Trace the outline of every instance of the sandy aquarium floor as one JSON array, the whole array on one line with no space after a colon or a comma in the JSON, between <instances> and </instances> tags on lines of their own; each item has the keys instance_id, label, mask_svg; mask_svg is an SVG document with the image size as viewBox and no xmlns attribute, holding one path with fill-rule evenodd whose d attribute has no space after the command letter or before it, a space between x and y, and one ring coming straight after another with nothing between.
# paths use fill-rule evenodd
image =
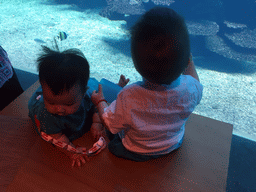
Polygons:
<instances>
[{"instance_id":1,"label":"sandy aquarium floor","mask_svg":"<svg viewBox=\"0 0 256 192\"><path fill-rule=\"evenodd\" d=\"M142 79L133 66L131 57L119 50L130 48L110 46L109 41L129 40L129 35L121 26L125 24L125 21L111 21L98 15L100 10L82 10L76 11L76 8L70 5L51 5L43 4L44 0L33 0L27 1L23 0L0 0L0 44L8 53L10 59L14 67L20 69L34 73L37 73L35 62L37 56L41 49L41 45L52 47L53 43L53 38L57 36L58 32L64 31L69 35L66 40L59 42L61 50L72 48L78 48L84 53L90 64L91 76L99 80L103 77L112 81L117 82L121 73L130 78L130 84ZM194 113L229 123L234 125L233 133L255 140L256 140L256 74L246 75L221 73L196 67L201 81L204 86L203 98ZM195 64L206 61L201 58L194 58Z\"/></svg>"}]
</instances>

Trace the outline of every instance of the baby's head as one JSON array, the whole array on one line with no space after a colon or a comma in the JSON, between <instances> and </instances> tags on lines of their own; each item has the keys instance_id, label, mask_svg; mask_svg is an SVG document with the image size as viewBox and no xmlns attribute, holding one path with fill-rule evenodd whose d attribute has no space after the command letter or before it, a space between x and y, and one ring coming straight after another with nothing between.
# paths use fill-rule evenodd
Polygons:
<instances>
[{"instance_id":1,"label":"baby's head","mask_svg":"<svg viewBox=\"0 0 256 192\"><path fill-rule=\"evenodd\" d=\"M131 52L135 68L144 78L151 82L159 84L169 84L179 77L183 71L184 71L188 64L190 53L190 44L188 31L184 19L172 9L163 7L155 7L144 14L134 26L131 31Z\"/></svg>"},{"instance_id":2,"label":"baby's head","mask_svg":"<svg viewBox=\"0 0 256 192\"><path fill-rule=\"evenodd\" d=\"M51 113L55 115L65 116L70 115L76 112L79 108L87 90L87 85L90 73L89 69L89 65L85 57L81 51L77 49L69 49L62 52L52 50L42 45L44 53L37 59L38 65L39 76L39 80L42 86L44 102L46 109Z\"/></svg>"}]
</instances>

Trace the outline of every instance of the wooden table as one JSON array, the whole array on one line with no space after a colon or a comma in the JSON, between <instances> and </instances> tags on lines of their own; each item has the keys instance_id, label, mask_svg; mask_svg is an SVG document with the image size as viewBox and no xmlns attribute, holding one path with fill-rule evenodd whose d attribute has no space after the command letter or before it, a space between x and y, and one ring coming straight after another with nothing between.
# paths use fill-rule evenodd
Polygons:
<instances>
[{"instance_id":1,"label":"wooden table","mask_svg":"<svg viewBox=\"0 0 256 192\"><path fill-rule=\"evenodd\" d=\"M50 144L40 139L34 130L30 120L27 119L27 109L25 108L30 97L38 86L37 82L6 108L1 113L1 115L7 114L9 117L2 116L0 127L1 146L5 146L1 150L1 159L5 158L5 154L21 153L19 156L21 164L13 167L12 175L6 183L1 185L8 191L68 191L104 191L108 192L119 191L131 192L132 191L169 191L225 191L228 170L229 158L233 126L229 124L194 114L191 115L187 122L184 140L180 149L164 157L158 159L145 162L135 162L128 160L118 158L113 155L106 149L94 157L81 168L71 168L71 162L65 155L60 152ZM83 137L73 142L90 148L94 142L88 132ZM13 166L17 160L11 162L9 157L8 165ZM12 127L12 132L8 135L8 127ZM8 170L7 166L4 175L7 175ZM13 142L12 146L9 141ZM24 150L19 150L23 147ZM15 117L11 115L20 116Z\"/></svg>"}]
</instances>

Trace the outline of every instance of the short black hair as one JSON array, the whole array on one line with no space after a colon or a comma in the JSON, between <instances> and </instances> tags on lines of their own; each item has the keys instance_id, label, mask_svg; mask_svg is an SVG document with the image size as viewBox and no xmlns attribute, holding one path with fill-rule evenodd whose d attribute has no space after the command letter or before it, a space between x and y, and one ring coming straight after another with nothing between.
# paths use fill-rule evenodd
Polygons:
<instances>
[{"instance_id":1,"label":"short black hair","mask_svg":"<svg viewBox=\"0 0 256 192\"><path fill-rule=\"evenodd\" d=\"M88 62L85 57L83 53L78 49L70 49L60 52L59 50L55 51L45 46L42 46L43 52L37 59L39 75L39 80L41 84L46 83L50 88L55 95L62 94L64 90L69 91L77 82L80 86L82 94L86 93L90 71Z\"/></svg>"},{"instance_id":2,"label":"short black hair","mask_svg":"<svg viewBox=\"0 0 256 192\"><path fill-rule=\"evenodd\" d=\"M144 14L131 29L131 53L135 68L144 78L154 83L161 84L169 84L179 77L188 65L190 53L190 46L189 35L184 18L170 8L162 7L157 6L151 9Z\"/></svg>"}]
</instances>

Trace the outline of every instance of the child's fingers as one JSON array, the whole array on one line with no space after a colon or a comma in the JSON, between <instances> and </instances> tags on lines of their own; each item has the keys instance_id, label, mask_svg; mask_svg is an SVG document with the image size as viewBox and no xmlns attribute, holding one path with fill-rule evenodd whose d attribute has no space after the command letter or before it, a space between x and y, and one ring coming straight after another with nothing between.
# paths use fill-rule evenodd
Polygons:
<instances>
[{"instance_id":1,"label":"child's fingers","mask_svg":"<svg viewBox=\"0 0 256 192\"><path fill-rule=\"evenodd\" d=\"M102 86L103 85L99 84L98 89L99 89L98 93L101 94L102 92Z\"/></svg>"},{"instance_id":2,"label":"child's fingers","mask_svg":"<svg viewBox=\"0 0 256 192\"><path fill-rule=\"evenodd\" d=\"M193 57L191 52L189 59L191 63L192 59L193 61Z\"/></svg>"},{"instance_id":3,"label":"child's fingers","mask_svg":"<svg viewBox=\"0 0 256 192\"><path fill-rule=\"evenodd\" d=\"M84 165L86 162L84 158L85 157L81 157L81 160Z\"/></svg>"},{"instance_id":4,"label":"child's fingers","mask_svg":"<svg viewBox=\"0 0 256 192\"><path fill-rule=\"evenodd\" d=\"M99 140L100 136L101 136L100 133L98 133L96 139L97 140Z\"/></svg>"},{"instance_id":5,"label":"child's fingers","mask_svg":"<svg viewBox=\"0 0 256 192\"><path fill-rule=\"evenodd\" d=\"M86 154L83 156L88 163L89 159L89 158Z\"/></svg>"},{"instance_id":6,"label":"child's fingers","mask_svg":"<svg viewBox=\"0 0 256 192\"><path fill-rule=\"evenodd\" d=\"M95 89L92 93L92 96L96 96L97 94Z\"/></svg>"},{"instance_id":7,"label":"child's fingers","mask_svg":"<svg viewBox=\"0 0 256 192\"><path fill-rule=\"evenodd\" d=\"M80 159L77 159L77 163L80 168L81 166Z\"/></svg>"}]
</instances>

